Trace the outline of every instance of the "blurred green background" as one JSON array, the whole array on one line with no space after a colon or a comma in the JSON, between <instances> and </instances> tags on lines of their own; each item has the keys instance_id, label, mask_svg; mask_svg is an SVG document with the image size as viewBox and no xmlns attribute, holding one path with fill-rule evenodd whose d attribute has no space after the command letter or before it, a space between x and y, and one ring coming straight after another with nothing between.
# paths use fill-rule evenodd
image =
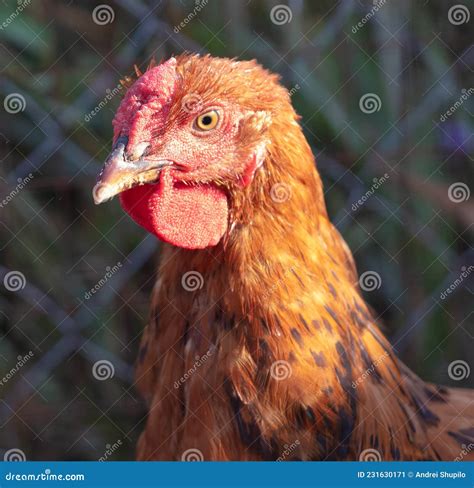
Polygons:
<instances>
[{"instance_id":1,"label":"blurred green background","mask_svg":"<svg viewBox=\"0 0 474 488\"><path fill-rule=\"evenodd\" d=\"M376 282L365 294L384 330L405 362L426 380L457 386L473 386L473 374L455 380L447 373L454 360L472 364L474 256L472 249L473 127L474 93L473 2L425 1L291 1L283 5L272 1L186 1L118 0L105 3L84 1L0 1L1 68L0 185L0 425L0 454L16 448L28 459L132 459L146 411L133 386L133 364L147 313L160 244L125 216L116 200L104 207L94 207L90 189L111 145L111 120L122 95L118 80L134 73L133 64L144 69L153 56L158 60L186 51L257 60L266 67L281 74L283 83L289 88L324 181L329 213L354 252L360 274L369 271Z\"/></svg>"}]
</instances>

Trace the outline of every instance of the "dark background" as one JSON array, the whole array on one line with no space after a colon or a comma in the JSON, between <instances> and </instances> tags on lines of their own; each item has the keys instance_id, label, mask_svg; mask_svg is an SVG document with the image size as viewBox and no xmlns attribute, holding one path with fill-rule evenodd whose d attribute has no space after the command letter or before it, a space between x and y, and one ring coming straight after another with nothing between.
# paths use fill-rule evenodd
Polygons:
<instances>
[{"instance_id":1,"label":"dark background","mask_svg":"<svg viewBox=\"0 0 474 488\"><path fill-rule=\"evenodd\" d=\"M0 404L0 453L19 448L27 459L97 459L104 456L109 444L114 452L107 459L133 459L135 442L144 421L145 409L133 387L133 364L148 310L150 292L154 282L159 243L125 216L116 201L96 208L90 195L96 175L111 146L111 119L120 100L119 79L132 74L134 62L143 70L153 56L158 60L186 51L257 60L280 75L289 89L323 177L330 216L352 248L360 273L370 271L378 287L365 295L403 360L425 379L455 386L473 386L473 374L457 382L448 372L453 361L472 362L473 338L472 294L474 279L472 243L473 133L473 2L425 1L349 1L288 2L288 9L270 13L278 1L187 1L113 0L97 11L98 2L1 1L0 98L0 201L7 198L0 208ZM113 366L113 377L102 381L94 378L94 364L105 359L105 376ZM361 111L361 98L369 94L376 106ZM453 5L463 6L463 11L449 12ZM368 198L361 206L356 203L366 193ZM451 286L454 290L443 298L443 291ZM89 298L87 292L94 287L99 289Z\"/></svg>"}]
</instances>

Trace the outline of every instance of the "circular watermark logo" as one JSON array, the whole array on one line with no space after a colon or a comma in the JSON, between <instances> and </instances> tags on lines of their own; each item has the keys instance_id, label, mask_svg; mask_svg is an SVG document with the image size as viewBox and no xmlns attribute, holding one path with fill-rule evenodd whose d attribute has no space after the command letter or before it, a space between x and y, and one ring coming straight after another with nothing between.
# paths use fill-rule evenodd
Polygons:
<instances>
[{"instance_id":1,"label":"circular watermark logo","mask_svg":"<svg viewBox=\"0 0 474 488\"><path fill-rule=\"evenodd\" d=\"M280 4L273 7L270 12L270 19L273 24L278 25L282 25L287 24L291 22L293 17L292 10L286 5Z\"/></svg>"},{"instance_id":2,"label":"circular watermark logo","mask_svg":"<svg viewBox=\"0 0 474 488\"><path fill-rule=\"evenodd\" d=\"M26 106L26 102L25 98L22 94L18 93L11 93L5 97L4 102L4 107L5 111L11 114L16 114L25 110Z\"/></svg>"},{"instance_id":3,"label":"circular watermark logo","mask_svg":"<svg viewBox=\"0 0 474 488\"><path fill-rule=\"evenodd\" d=\"M367 114L371 114L380 111L382 104L380 97L374 93L366 93L360 98L359 103L359 107L362 112Z\"/></svg>"},{"instance_id":4,"label":"circular watermark logo","mask_svg":"<svg viewBox=\"0 0 474 488\"><path fill-rule=\"evenodd\" d=\"M19 271L11 271L6 273L3 280L4 287L9 291L14 292L19 291L25 288L26 284L26 279L24 274Z\"/></svg>"},{"instance_id":5,"label":"circular watermark logo","mask_svg":"<svg viewBox=\"0 0 474 488\"><path fill-rule=\"evenodd\" d=\"M102 381L107 380L113 377L115 373L115 369L113 364L107 360L99 360L94 363L92 369L92 373L95 379Z\"/></svg>"},{"instance_id":6,"label":"circular watermark logo","mask_svg":"<svg viewBox=\"0 0 474 488\"><path fill-rule=\"evenodd\" d=\"M366 462L378 462L382 461L382 458L380 453L378 450L371 448L367 449L366 449L361 452L359 457L359 461Z\"/></svg>"},{"instance_id":7,"label":"circular watermark logo","mask_svg":"<svg viewBox=\"0 0 474 488\"><path fill-rule=\"evenodd\" d=\"M270 196L273 201L277 203L283 203L287 201L291 198L291 190L290 186L285 183L276 183L271 187L270 192Z\"/></svg>"},{"instance_id":8,"label":"circular watermark logo","mask_svg":"<svg viewBox=\"0 0 474 488\"><path fill-rule=\"evenodd\" d=\"M470 13L469 8L462 4L458 4L451 7L448 11L448 19L450 23L457 26L463 24L468 23L470 19Z\"/></svg>"},{"instance_id":9,"label":"circular watermark logo","mask_svg":"<svg viewBox=\"0 0 474 488\"><path fill-rule=\"evenodd\" d=\"M448 375L452 380L459 381L466 379L470 376L470 368L469 364L465 361L461 360L455 360L448 365Z\"/></svg>"},{"instance_id":10,"label":"circular watermark logo","mask_svg":"<svg viewBox=\"0 0 474 488\"><path fill-rule=\"evenodd\" d=\"M101 4L94 8L92 14L92 18L94 22L98 25L104 25L109 24L113 22L115 18L115 12L111 6L105 4Z\"/></svg>"},{"instance_id":11,"label":"circular watermark logo","mask_svg":"<svg viewBox=\"0 0 474 488\"><path fill-rule=\"evenodd\" d=\"M182 287L187 291L192 292L202 288L204 284L204 278L199 272L195 271L188 271L182 276L181 283Z\"/></svg>"},{"instance_id":12,"label":"circular watermark logo","mask_svg":"<svg viewBox=\"0 0 474 488\"><path fill-rule=\"evenodd\" d=\"M373 291L380 288L382 283L381 276L377 272L373 271L366 271L360 275L359 280L359 284L361 289L368 292Z\"/></svg>"},{"instance_id":13,"label":"circular watermark logo","mask_svg":"<svg viewBox=\"0 0 474 488\"><path fill-rule=\"evenodd\" d=\"M454 203L461 203L467 201L470 197L470 190L466 183L460 182L455 182L449 186L448 191L448 198Z\"/></svg>"},{"instance_id":14,"label":"circular watermark logo","mask_svg":"<svg viewBox=\"0 0 474 488\"><path fill-rule=\"evenodd\" d=\"M203 100L201 96L195 93L191 93L186 95L182 98L181 104L182 108L185 112L193 114L197 113L201 111L203 106Z\"/></svg>"},{"instance_id":15,"label":"circular watermark logo","mask_svg":"<svg viewBox=\"0 0 474 488\"><path fill-rule=\"evenodd\" d=\"M26 456L24 452L20 449L16 448L14 448L7 450L4 454L4 461L9 462L22 462L26 461Z\"/></svg>"},{"instance_id":16,"label":"circular watermark logo","mask_svg":"<svg viewBox=\"0 0 474 488\"><path fill-rule=\"evenodd\" d=\"M200 462L204 461L204 457L202 452L199 449L195 448L190 448L183 452L181 457L181 461L190 462Z\"/></svg>"},{"instance_id":17,"label":"circular watermark logo","mask_svg":"<svg viewBox=\"0 0 474 488\"><path fill-rule=\"evenodd\" d=\"M270 374L273 379L280 381L288 379L292 374L292 368L289 362L282 360L278 360L273 362L270 368Z\"/></svg>"}]
</instances>

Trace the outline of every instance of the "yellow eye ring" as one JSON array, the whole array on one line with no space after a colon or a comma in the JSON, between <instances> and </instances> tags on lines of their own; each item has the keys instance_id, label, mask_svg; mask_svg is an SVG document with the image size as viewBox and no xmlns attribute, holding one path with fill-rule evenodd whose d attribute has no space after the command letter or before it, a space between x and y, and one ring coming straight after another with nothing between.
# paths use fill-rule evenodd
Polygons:
<instances>
[{"instance_id":1,"label":"yellow eye ring","mask_svg":"<svg viewBox=\"0 0 474 488\"><path fill-rule=\"evenodd\" d=\"M195 120L195 127L202 131L208 131L214 129L217 125L219 121L219 113L215 110L211 110L198 116Z\"/></svg>"}]
</instances>

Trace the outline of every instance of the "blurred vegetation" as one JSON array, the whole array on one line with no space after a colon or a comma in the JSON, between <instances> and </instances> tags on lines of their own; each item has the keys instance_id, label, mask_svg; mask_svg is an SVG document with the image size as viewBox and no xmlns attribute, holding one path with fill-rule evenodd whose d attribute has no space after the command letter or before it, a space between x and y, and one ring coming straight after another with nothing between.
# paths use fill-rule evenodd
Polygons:
<instances>
[{"instance_id":1,"label":"blurred vegetation","mask_svg":"<svg viewBox=\"0 0 474 488\"><path fill-rule=\"evenodd\" d=\"M443 116L473 84L473 20L455 26L447 17L451 2L290 1L291 22L276 26L269 14L278 1L185 1L119 0L107 2L113 17L110 22L94 22L93 12L100 2L45 0L41 2L0 1L1 42L0 200L10 196L7 205L0 206L0 279L13 270L25 275L25 287L13 292L0 285L0 377L12 369L19 358L31 351L34 355L0 386L0 449L21 448L29 459L97 459L120 438L121 445L109 459L132 459L134 446L144 420L145 410L133 386L133 364L148 310L150 292L155 279L158 242L129 220L116 202L100 208L94 207L90 193L97 173L111 146L111 120L120 99L119 80L134 73L133 64L144 69L151 58L161 59L185 51L257 60L280 75L289 89L322 174L330 215L353 250L360 273L371 269L381 275L381 287L365 294L403 360L424 378L446 384L473 386L473 376L455 383L447 376L448 364L454 360L472 360L472 273L443 300L440 295L472 264L472 200L456 203L448 198L450 185L460 182L473 190L473 96L442 121ZM102 359L113 363L115 376L103 382L93 378L93 364ZM358 105L365 94L376 94L380 100L379 110L365 114ZM24 107L16 113L4 109L11 94L24 96ZM112 274L89 299L87 294L108 273ZM373 186L385 173L390 177L375 190ZM374 10L378 8L360 29L356 25ZM473 2L462 3L474 14ZM355 203L369 192L362 206Z\"/></svg>"}]
</instances>

